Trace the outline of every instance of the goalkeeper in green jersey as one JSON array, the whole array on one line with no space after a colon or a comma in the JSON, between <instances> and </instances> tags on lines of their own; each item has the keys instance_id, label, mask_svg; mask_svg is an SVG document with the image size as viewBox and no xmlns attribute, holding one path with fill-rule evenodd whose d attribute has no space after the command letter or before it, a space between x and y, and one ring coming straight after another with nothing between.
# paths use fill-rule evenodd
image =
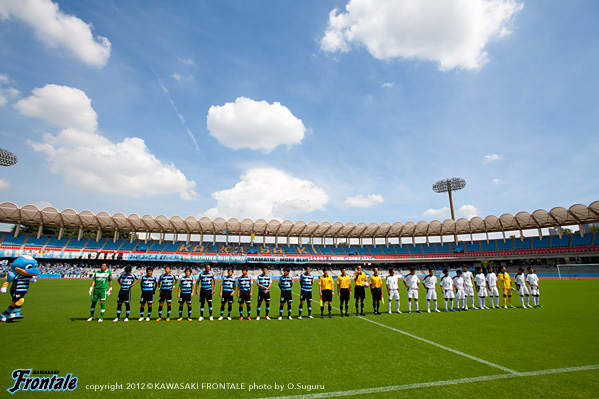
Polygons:
<instances>
[{"instance_id":1,"label":"goalkeeper in green jersey","mask_svg":"<svg viewBox=\"0 0 599 399\"><path fill-rule=\"evenodd\" d=\"M94 272L92 279L92 283L89 290L89 294L93 297L91 299L90 316L87 320L88 322L94 320L94 315L97 302L100 301L100 308L101 306L100 316L97 322L102 322L105 309L105 304L106 296L112 294L112 273L104 262L101 266L101 270Z\"/></svg>"}]
</instances>

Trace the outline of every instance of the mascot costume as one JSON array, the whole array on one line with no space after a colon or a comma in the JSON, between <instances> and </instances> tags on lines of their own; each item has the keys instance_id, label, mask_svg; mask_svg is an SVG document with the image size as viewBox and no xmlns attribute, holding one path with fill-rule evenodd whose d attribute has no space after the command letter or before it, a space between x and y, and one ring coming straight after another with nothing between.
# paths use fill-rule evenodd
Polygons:
<instances>
[{"instance_id":1,"label":"mascot costume","mask_svg":"<svg viewBox=\"0 0 599 399\"><path fill-rule=\"evenodd\" d=\"M28 255L24 255L19 257L13 261L10 267L11 269L8 273L6 281L0 289L0 293L6 293L8 284L12 283L10 290L12 298L11 304L5 311L0 314L0 321L3 322L23 318L24 316L20 311L24 301L24 297L29 289L29 284L36 281L35 277L40 273L37 261L32 257Z\"/></svg>"}]
</instances>

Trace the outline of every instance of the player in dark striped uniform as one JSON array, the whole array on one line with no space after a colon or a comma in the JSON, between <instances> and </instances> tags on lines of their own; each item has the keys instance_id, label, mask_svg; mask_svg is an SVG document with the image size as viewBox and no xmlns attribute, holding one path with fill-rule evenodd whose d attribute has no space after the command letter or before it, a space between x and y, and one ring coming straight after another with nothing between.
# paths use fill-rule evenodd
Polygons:
<instances>
[{"instance_id":1,"label":"player in dark striped uniform","mask_svg":"<svg viewBox=\"0 0 599 399\"><path fill-rule=\"evenodd\" d=\"M212 302L212 297L215 291L215 275L211 271L211 265L206 265L204 271L199 274L197 282L196 290L196 294L199 294L200 298L200 316L198 321L202 321L204 314L204 306L207 301L209 310L209 320L212 321L213 320L212 313L213 309Z\"/></svg>"},{"instance_id":2,"label":"player in dark striped uniform","mask_svg":"<svg viewBox=\"0 0 599 399\"><path fill-rule=\"evenodd\" d=\"M165 268L165 273L161 275L158 281L159 285L159 293L160 291L159 304L158 317L157 322L161 321L162 311L163 305L166 300L167 304L167 315L166 322L170 321L171 306L172 300L172 293L175 286L177 282L177 276L171 273L171 267L167 265Z\"/></svg>"},{"instance_id":3,"label":"player in dark striped uniform","mask_svg":"<svg viewBox=\"0 0 599 399\"><path fill-rule=\"evenodd\" d=\"M242 268L242 276L237 278L238 295L239 309L239 320L243 320L243 304L246 303L247 319L251 321L251 300L253 289L253 284L252 277L247 275L247 267Z\"/></svg>"},{"instance_id":4,"label":"player in dark striped uniform","mask_svg":"<svg viewBox=\"0 0 599 399\"><path fill-rule=\"evenodd\" d=\"M308 303L308 317L312 319L314 318L311 314L312 290L314 276L310 274L311 269L308 265L305 269L305 272L300 275L300 284L301 288L300 295L299 314L298 319L302 319L302 310L304 302L307 301Z\"/></svg>"},{"instance_id":5,"label":"player in dark striped uniform","mask_svg":"<svg viewBox=\"0 0 599 399\"><path fill-rule=\"evenodd\" d=\"M134 274L132 274L132 266L125 266L125 272L119 276L118 281L120 285L120 289L118 294L117 303L117 309L116 311L117 317L112 321L119 322L122 309L122 304L125 303L126 309L126 316L124 320L127 323L130 312L131 288L139 282L138 277Z\"/></svg>"},{"instance_id":6,"label":"player in dark striped uniform","mask_svg":"<svg viewBox=\"0 0 599 399\"><path fill-rule=\"evenodd\" d=\"M188 321L192 321L191 314L192 316L192 300L195 281L194 277L191 274L191 269L186 267L185 271L185 275L179 279L178 297L179 307L179 317L176 321L182 321L182 316L184 303L188 304L187 305L188 313Z\"/></svg>"},{"instance_id":7,"label":"player in dark striped uniform","mask_svg":"<svg viewBox=\"0 0 599 399\"><path fill-rule=\"evenodd\" d=\"M264 265L262 269L262 274L258 275L256 281L258 288L257 316L257 320L260 320L261 303L264 301L266 306L265 313L265 319L270 320L269 314L270 308L270 289L272 285L272 278L267 274L268 268Z\"/></svg>"},{"instance_id":8,"label":"player in dark striped uniform","mask_svg":"<svg viewBox=\"0 0 599 399\"><path fill-rule=\"evenodd\" d=\"M143 318L145 303L149 304L146 317L145 321L150 321L150 317L152 312L153 297L156 289L157 283L157 278L153 274L153 268L149 266L146 270L146 275L142 276L140 280L141 291L140 306L140 317L137 321L144 321L144 316Z\"/></svg>"},{"instance_id":9,"label":"player in dark striped uniform","mask_svg":"<svg viewBox=\"0 0 599 399\"><path fill-rule=\"evenodd\" d=\"M278 320L282 320L283 309L285 302L287 303L288 319L291 320L292 290L293 278L289 276L289 269L285 267L284 272L284 276L280 277L279 282L279 287L281 291L280 303L279 314Z\"/></svg>"},{"instance_id":10,"label":"player in dark striped uniform","mask_svg":"<svg viewBox=\"0 0 599 399\"><path fill-rule=\"evenodd\" d=\"M234 298L234 293L236 282L233 276L233 271L229 268L227 276L223 276L221 282L220 293L221 301L220 316L218 320L222 320L223 318L225 303L228 303L228 314L227 319L231 320L232 305Z\"/></svg>"}]
</instances>

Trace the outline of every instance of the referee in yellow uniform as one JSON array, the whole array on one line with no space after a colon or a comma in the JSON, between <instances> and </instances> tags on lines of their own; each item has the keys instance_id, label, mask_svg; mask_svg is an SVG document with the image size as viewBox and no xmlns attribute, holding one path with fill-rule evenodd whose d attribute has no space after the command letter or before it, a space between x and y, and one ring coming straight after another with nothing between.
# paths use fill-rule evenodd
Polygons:
<instances>
[{"instance_id":1,"label":"referee in yellow uniform","mask_svg":"<svg viewBox=\"0 0 599 399\"><path fill-rule=\"evenodd\" d=\"M325 267L323 270L323 274L320 278L318 283L319 287L321 302L321 318L324 318L324 302L328 303L328 317L332 318L331 312L332 308L333 286L333 281L332 277L328 273L329 269Z\"/></svg>"},{"instance_id":2,"label":"referee in yellow uniform","mask_svg":"<svg viewBox=\"0 0 599 399\"><path fill-rule=\"evenodd\" d=\"M369 282L371 294L373 302L373 309L375 315L380 315L379 309L380 307L380 303L382 296L382 282L381 278L378 274L378 268L375 267L373 270L373 275L370 276Z\"/></svg>"},{"instance_id":3,"label":"referee in yellow uniform","mask_svg":"<svg viewBox=\"0 0 599 399\"><path fill-rule=\"evenodd\" d=\"M367 282L367 276L362 270L362 266L358 265L353 277L354 283L354 293L356 312L356 316L365 316L364 311L363 313L364 308L365 292L364 283ZM358 301L360 301L361 308L358 314Z\"/></svg>"},{"instance_id":4,"label":"referee in yellow uniform","mask_svg":"<svg viewBox=\"0 0 599 399\"><path fill-rule=\"evenodd\" d=\"M500 288L502 289L503 297L504 308L513 308L512 303L512 290L511 279L510 274L506 272L506 268L504 265L498 275L498 280L500 284ZM507 298L507 304L506 301L506 296Z\"/></svg>"},{"instance_id":5,"label":"referee in yellow uniform","mask_svg":"<svg viewBox=\"0 0 599 399\"><path fill-rule=\"evenodd\" d=\"M346 273L346 269L344 266L341 270L341 275L337 279L338 294L340 298L340 305L341 317L344 317L344 303L345 305L345 316L349 317L348 310L348 305L351 293L351 281L350 277Z\"/></svg>"}]
</instances>

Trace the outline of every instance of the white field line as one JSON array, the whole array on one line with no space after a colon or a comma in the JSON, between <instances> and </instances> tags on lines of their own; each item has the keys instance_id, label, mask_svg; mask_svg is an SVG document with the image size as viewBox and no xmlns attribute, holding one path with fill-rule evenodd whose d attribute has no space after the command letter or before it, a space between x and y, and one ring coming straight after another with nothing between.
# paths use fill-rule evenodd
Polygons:
<instances>
[{"instance_id":1,"label":"white field line","mask_svg":"<svg viewBox=\"0 0 599 399\"><path fill-rule=\"evenodd\" d=\"M358 317L358 319L380 326L409 337L445 350L478 362L501 370L511 374L518 374L518 372L514 370L507 368L485 360L451 348L445 346L409 333L386 325L363 317ZM339 310L339 308L333 306L334 309ZM292 294L300 295L294 292Z\"/></svg>"},{"instance_id":2,"label":"white field line","mask_svg":"<svg viewBox=\"0 0 599 399\"><path fill-rule=\"evenodd\" d=\"M599 365L590 365L586 366L552 369L527 372L523 372L515 374L503 374L447 380L409 384L371 388L331 392L308 394L285 396L269 397L280 399L312 399L371 394L422 388L453 385L476 382L536 376L543 375L558 374L572 372L594 370L599 369Z\"/></svg>"}]
</instances>

